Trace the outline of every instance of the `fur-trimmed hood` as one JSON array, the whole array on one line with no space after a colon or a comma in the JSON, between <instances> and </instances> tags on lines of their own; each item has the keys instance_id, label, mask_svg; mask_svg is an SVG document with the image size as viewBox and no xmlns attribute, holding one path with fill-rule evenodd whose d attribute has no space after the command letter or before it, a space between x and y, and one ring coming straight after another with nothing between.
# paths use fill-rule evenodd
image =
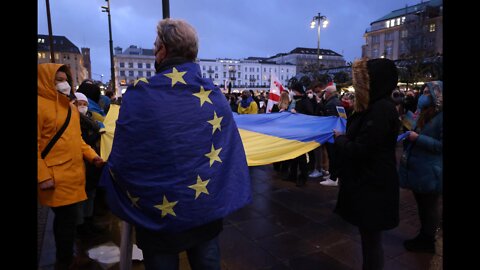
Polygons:
<instances>
[{"instance_id":1,"label":"fur-trimmed hood","mask_svg":"<svg viewBox=\"0 0 480 270\"><path fill-rule=\"evenodd\" d=\"M393 61L388 59L380 58L368 60L368 58L362 58L362 59L354 61L352 68L352 76L353 86L355 89L355 97L354 110L358 112L366 110L369 106L369 105L382 98L389 97L397 85L398 81L398 74L397 69Z\"/></svg>"}]
</instances>

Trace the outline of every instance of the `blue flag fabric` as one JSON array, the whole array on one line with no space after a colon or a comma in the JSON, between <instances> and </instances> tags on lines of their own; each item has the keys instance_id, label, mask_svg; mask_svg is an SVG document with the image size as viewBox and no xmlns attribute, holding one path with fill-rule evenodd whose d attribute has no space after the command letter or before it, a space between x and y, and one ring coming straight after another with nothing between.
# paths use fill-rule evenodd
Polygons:
<instances>
[{"instance_id":1,"label":"blue flag fabric","mask_svg":"<svg viewBox=\"0 0 480 270\"><path fill-rule=\"evenodd\" d=\"M248 114L234 115L243 143L247 157L248 166L258 166L295 158L312 150L318 147L325 142L334 142L333 133L334 129L342 133L346 131L346 119L334 116L325 117L300 114L295 114L288 112L280 112L282 113L259 114Z\"/></svg>"},{"instance_id":2,"label":"blue flag fabric","mask_svg":"<svg viewBox=\"0 0 480 270\"><path fill-rule=\"evenodd\" d=\"M124 95L116 124L112 148L99 184L106 189L108 206L115 215L132 224L151 230L167 232L180 232L223 217L251 202L251 191L250 178L243 145L229 105L221 91L210 80L201 78L200 68L197 64L189 62L168 69L149 78L141 78L128 88Z\"/></svg>"}]
</instances>

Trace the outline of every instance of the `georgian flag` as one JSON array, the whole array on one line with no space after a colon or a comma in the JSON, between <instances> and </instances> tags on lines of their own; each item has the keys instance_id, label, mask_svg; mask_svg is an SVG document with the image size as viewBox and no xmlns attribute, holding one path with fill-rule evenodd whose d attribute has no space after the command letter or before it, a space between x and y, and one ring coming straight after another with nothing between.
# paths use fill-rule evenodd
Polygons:
<instances>
[{"instance_id":1,"label":"georgian flag","mask_svg":"<svg viewBox=\"0 0 480 270\"><path fill-rule=\"evenodd\" d=\"M266 113L271 113L272 108L274 104L277 104L280 99L280 95L282 91L287 91L283 86L278 79L275 74L271 73L270 83L270 87L268 100L267 104Z\"/></svg>"}]
</instances>

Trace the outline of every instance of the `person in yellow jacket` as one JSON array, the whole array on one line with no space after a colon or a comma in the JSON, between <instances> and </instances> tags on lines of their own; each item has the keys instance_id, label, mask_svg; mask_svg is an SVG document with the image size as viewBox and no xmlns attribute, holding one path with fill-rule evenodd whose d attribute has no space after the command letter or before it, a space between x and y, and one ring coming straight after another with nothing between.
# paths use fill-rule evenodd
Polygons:
<instances>
[{"instance_id":1,"label":"person in yellow jacket","mask_svg":"<svg viewBox=\"0 0 480 270\"><path fill-rule=\"evenodd\" d=\"M248 90L244 90L242 93L241 97L242 99L238 105L237 113L241 114L257 114L258 112L258 106Z\"/></svg>"},{"instance_id":2,"label":"person in yellow jacket","mask_svg":"<svg viewBox=\"0 0 480 270\"><path fill-rule=\"evenodd\" d=\"M90 146L84 142L81 136L79 113L76 107L70 102L74 97L72 89L72 79L70 71L66 65L49 63L38 64L38 100L37 125L38 169L37 173L38 189L38 196L40 204L50 207L55 214L53 228L56 246L56 269L67 269L78 262L74 257L74 244L79 202L86 200L85 185L85 171L84 158L99 167L103 166L104 162ZM71 112L69 122L61 136L46 155L44 151L50 141L66 121L70 107Z\"/></svg>"}]
</instances>

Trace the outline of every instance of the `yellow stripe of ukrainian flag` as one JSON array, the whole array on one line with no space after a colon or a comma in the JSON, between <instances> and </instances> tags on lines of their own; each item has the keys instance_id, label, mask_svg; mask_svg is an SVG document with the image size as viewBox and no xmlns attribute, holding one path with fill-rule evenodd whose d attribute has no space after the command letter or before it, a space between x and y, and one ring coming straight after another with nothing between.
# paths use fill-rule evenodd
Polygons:
<instances>
[{"instance_id":1,"label":"yellow stripe of ukrainian flag","mask_svg":"<svg viewBox=\"0 0 480 270\"><path fill-rule=\"evenodd\" d=\"M260 133L239 129L239 131L244 147L246 155L248 166L256 166L269 164L280 161L292 159L308 152L320 146L320 144L316 142L304 142L286 139Z\"/></svg>"}]
</instances>

